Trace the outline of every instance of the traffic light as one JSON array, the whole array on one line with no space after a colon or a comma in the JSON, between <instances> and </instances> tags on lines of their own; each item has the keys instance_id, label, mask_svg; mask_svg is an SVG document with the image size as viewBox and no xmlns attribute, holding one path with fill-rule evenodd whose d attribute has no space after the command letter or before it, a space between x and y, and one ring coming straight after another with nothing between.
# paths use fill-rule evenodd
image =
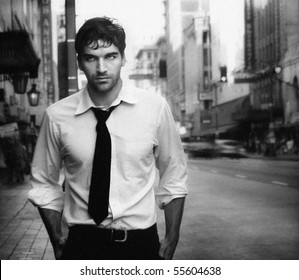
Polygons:
<instances>
[{"instance_id":1,"label":"traffic light","mask_svg":"<svg viewBox=\"0 0 299 280\"><path fill-rule=\"evenodd\" d=\"M227 82L227 68L226 66L222 66L221 68L220 66L220 82Z\"/></svg>"}]
</instances>

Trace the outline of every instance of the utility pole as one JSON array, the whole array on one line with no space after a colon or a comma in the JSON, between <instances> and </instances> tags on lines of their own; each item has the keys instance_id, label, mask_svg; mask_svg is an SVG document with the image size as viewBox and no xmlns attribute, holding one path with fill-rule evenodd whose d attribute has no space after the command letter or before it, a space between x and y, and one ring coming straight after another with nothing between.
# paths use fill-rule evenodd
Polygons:
<instances>
[{"instance_id":1,"label":"utility pole","mask_svg":"<svg viewBox=\"0 0 299 280\"><path fill-rule=\"evenodd\" d=\"M65 0L66 22L66 29L67 51L67 55L68 87L68 95L70 95L78 91L78 87L77 66L77 62L75 48L76 25L75 1L76 0Z\"/></svg>"}]
</instances>

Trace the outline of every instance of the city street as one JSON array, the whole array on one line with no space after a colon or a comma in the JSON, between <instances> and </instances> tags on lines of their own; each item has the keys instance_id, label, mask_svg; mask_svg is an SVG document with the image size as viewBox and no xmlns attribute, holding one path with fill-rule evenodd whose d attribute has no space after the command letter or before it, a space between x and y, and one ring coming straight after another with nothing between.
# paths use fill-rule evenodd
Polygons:
<instances>
[{"instance_id":1,"label":"city street","mask_svg":"<svg viewBox=\"0 0 299 280\"><path fill-rule=\"evenodd\" d=\"M238 160L226 159L198 159L189 160L189 189L190 193L186 202L185 212L181 230L181 241L177 250L176 259L253 259L257 260L268 259L299 259L299 181L298 162L266 160L246 158Z\"/></svg>"},{"instance_id":2,"label":"city street","mask_svg":"<svg viewBox=\"0 0 299 280\"><path fill-rule=\"evenodd\" d=\"M186 200L185 211L181 229L181 237L174 259L240 260L247 259L264 260L279 259L299 259L299 185L298 187L299 177L298 171L299 161L273 160L249 158L239 159L208 159L196 158L188 160L189 184L189 195ZM0 259L39 259L50 260L54 259L53 252L45 229L36 209L26 201L26 195L29 189L28 183L8 186L2 183L0 187ZM159 210L158 221L159 234L162 239L164 234L163 213Z\"/></svg>"}]
</instances>

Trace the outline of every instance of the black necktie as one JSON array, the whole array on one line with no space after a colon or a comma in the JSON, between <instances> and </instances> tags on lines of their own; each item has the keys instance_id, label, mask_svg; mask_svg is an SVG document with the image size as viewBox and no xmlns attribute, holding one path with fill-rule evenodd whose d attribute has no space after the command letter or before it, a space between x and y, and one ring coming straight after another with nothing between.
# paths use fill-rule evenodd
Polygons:
<instances>
[{"instance_id":1,"label":"black necktie","mask_svg":"<svg viewBox=\"0 0 299 280\"><path fill-rule=\"evenodd\" d=\"M90 215L93 219L98 225L107 217L108 213L110 183L111 155L111 140L110 135L108 129L106 125L106 121L115 107L111 107L109 111L104 111L96 108L92 108L95 115L98 121L96 128L97 134L93 164L91 181L89 198L88 211Z\"/></svg>"}]
</instances>

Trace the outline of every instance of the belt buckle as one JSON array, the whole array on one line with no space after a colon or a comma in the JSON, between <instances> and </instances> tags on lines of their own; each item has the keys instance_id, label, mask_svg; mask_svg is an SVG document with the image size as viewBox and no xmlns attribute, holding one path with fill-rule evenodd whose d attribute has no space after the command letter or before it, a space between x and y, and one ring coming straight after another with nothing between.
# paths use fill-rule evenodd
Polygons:
<instances>
[{"instance_id":1,"label":"belt buckle","mask_svg":"<svg viewBox=\"0 0 299 280\"><path fill-rule=\"evenodd\" d=\"M120 230L123 231L124 233L124 238L122 239L115 239L114 241L113 236L114 231L120 231L118 230L116 230L112 229L111 232L111 241L122 243L127 241L127 239L128 235L127 230Z\"/></svg>"}]
</instances>

